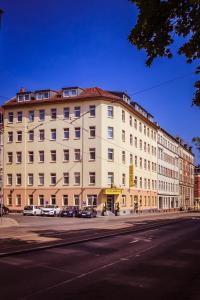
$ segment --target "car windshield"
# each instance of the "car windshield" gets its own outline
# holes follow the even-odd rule
[[[55,208],[55,206],[53,205],[46,205],[45,208]]]
[[[33,210],[33,206],[26,206],[25,205],[24,210]]]
[[[90,211],[94,209],[91,207],[85,207],[83,210]]]

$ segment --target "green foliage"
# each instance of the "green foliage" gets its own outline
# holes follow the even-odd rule
[[[136,23],[129,36],[129,41],[140,50],[144,49],[147,54],[146,66],[150,66],[155,58],[162,57],[172,58],[173,54],[169,46],[173,44],[175,35],[184,39],[182,46],[178,50],[178,55],[185,55],[187,63],[191,63],[196,60],[199,60],[200,56],[200,0],[129,0],[137,6],[138,10],[138,18]],[[194,85],[196,89],[193,100],[193,104],[200,107],[200,81],[197,81]],[[196,70],[197,75],[200,73],[200,65]]]
[[[200,137],[194,137],[192,141],[195,145],[198,150],[200,151]]]

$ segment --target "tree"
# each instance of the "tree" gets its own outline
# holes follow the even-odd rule
[[[150,66],[155,58],[162,57],[172,58],[173,54],[170,48],[174,41],[175,36],[183,38],[183,42],[181,46],[178,50],[178,55],[184,55],[188,64],[199,60],[200,56],[200,0],[129,0],[137,6],[139,12],[137,22],[129,36],[129,41],[140,50],[144,49],[147,54],[146,66]],[[194,97],[192,101],[193,105],[200,107],[200,79],[194,83],[195,90]],[[200,65],[196,69],[196,74],[200,74]]]
[[[1,28],[1,24],[2,16],[4,12],[0,7],[0,26]]]

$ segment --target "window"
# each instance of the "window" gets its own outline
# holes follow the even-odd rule
[[[109,139],[113,139],[113,127],[108,127],[108,137]]]
[[[21,206],[21,195],[16,195],[16,206]]]
[[[95,185],[95,172],[89,172],[89,184],[91,185]]]
[[[146,135],[146,125],[144,125],[144,135]]]
[[[75,130],[75,139],[80,139],[80,135],[81,135],[80,131],[80,127],[76,127]]]
[[[125,112],[126,111],[122,110],[122,122],[125,122]]]
[[[56,185],[56,173],[51,173],[51,185]]]
[[[62,138],[66,139],[69,139],[69,128],[65,128],[63,129],[64,137]]]
[[[150,179],[148,179],[148,189],[150,189]]]
[[[40,151],[39,152],[39,162],[44,162],[44,151],[42,150]]]
[[[12,185],[12,174],[7,174],[7,185]]]
[[[45,133],[44,129],[40,130],[39,131],[39,141],[44,141],[45,137]]]
[[[134,182],[136,189],[138,185],[138,180],[137,176],[135,176]]]
[[[34,111],[29,111],[29,122],[34,122]]]
[[[133,163],[133,154],[130,154],[130,165],[134,164]]]
[[[56,195],[54,194],[50,196],[52,197],[50,199],[51,201],[51,205],[56,205]]]
[[[76,185],[80,185],[80,172],[75,172],[74,175],[74,184]]]
[[[22,142],[22,131],[17,131],[17,142]]]
[[[135,137],[135,148],[137,148],[137,137]]]
[[[96,149],[94,148],[89,148],[89,160],[92,161],[90,160],[95,160],[96,158]]]
[[[34,181],[33,173],[29,173],[28,176],[28,185],[33,185]]]
[[[63,115],[64,119],[69,119],[70,114],[70,110],[69,107],[65,107],[64,109],[63,107]]]
[[[94,126],[90,126],[89,129],[90,138],[95,138],[96,134],[96,127]]]
[[[87,205],[89,206],[93,206],[93,207],[97,206],[97,195],[87,195]]]
[[[133,136],[134,135],[130,134],[130,145],[133,145]]]
[[[69,173],[68,172],[66,173],[67,172],[63,173],[63,185],[69,185]]]
[[[68,206],[69,202],[68,204],[68,195],[63,195],[63,202],[62,200],[63,204],[62,202],[63,206]]]
[[[21,162],[22,164],[22,152],[17,152],[16,155],[16,163],[20,164]]]
[[[80,156],[80,149],[74,149],[74,160],[76,161],[80,161],[81,157]]]
[[[13,123],[14,116],[13,112],[9,112],[8,115],[8,123]]]
[[[34,161],[34,152],[33,151],[29,151],[28,154],[28,161],[29,163],[33,163]]]
[[[142,177],[140,177],[140,188],[142,188]]]
[[[142,125],[140,121],[139,126],[139,131],[142,132]]]
[[[95,117],[96,115],[96,106],[94,105],[90,105],[89,108],[90,117]]]
[[[146,142],[144,142],[144,150],[146,153],[147,147]]]
[[[13,142],[13,132],[8,132],[8,141],[9,143]]]
[[[111,118],[113,118],[114,115],[113,110],[113,106],[108,106],[107,109],[107,116]]]
[[[7,204],[8,206],[12,206],[12,194],[8,194],[7,197]]]
[[[51,118],[52,120],[56,120],[57,114],[57,109],[56,108],[52,108],[51,111]]]
[[[142,150],[142,140],[140,138],[140,150]]]
[[[22,181],[21,178],[21,174],[16,174],[16,185],[21,185]]]
[[[124,206],[126,206],[126,195],[122,195],[122,201],[121,205]]]
[[[51,150],[51,162],[56,162],[56,150]]]
[[[39,173],[39,185],[42,185],[43,187],[44,183],[44,173]]]
[[[110,161],[114,161],[114,149],[110,148],[108,148],[108,160]]]
[[[149,136],[150,131],[148,127],[147,129],[147,135],[149,138]]]
[[[33,205],[33,195],[28,195],[28,203],[29,205]]]
[[[75,206],[79,206],[79,195],[74,195],[74,204]]]
[[[39,195],[39,204],[40,206],[44,206],[44,195]]]
[[[126,174],[124,172],[122,175],[122,185],[125,186],[126,184]]]
[[[137,156],[135,156],[135,167],[137,167]]]
[[[20,111],[18,112],[17,113],[17,122],[22,122],[23,114],[23,113],[24,112]]]
[[[148,161],[148,169],[150,172],[150,161]]]
[[[80,106],[78,106],[74,108],[74,117],[76,118],[80,118]]]
[[[129,123],[132,128],[132,116],[130,116],[129,119]]]
[[[51,140],[56,140],[56,129],[51,129]]]
[[[40,121],[44,121],[45,119],[45,110],[39,110],[39,119]]]
[[[113,185],[114,181],[114,173],[112,172],[108,172],[107,184],[109,185]]]
[[[144,159],[144,168],[146,171],[147,167],[147,161],[148,160]]]
[[[13,160],[13,153],[12,152],[8,152],[7,155],[7,162],[10,164],[12,164]]]
[[[28,140],[30,141],[34,141],[34,131],[32,130],[28,132]]]
[[[125,130],[122,130],[122,141],[125,142]]]
[[[137,129],[137,121],[138,120],[134,119],[134,128]]]
[[[124,163],[125,165],[126,159],[125,151],[122,151],[122,163]]]
[[[145,177],[144,182],[144,189],[148,188],[147,187],[147,179]]]
[[[66,162],[70,161],[69,160],[69,151],[70,150],[67,149],[63,150],[63,160]]]

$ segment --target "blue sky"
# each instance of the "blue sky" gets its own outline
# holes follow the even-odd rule
[[[28,90],[42,89],[47,88],[58,89],[64,86],[77,85],[83,87],[91,87],[95,86],[111,90],[123,90],[131,95],[133,100],[137,101],[153,114],[160,125],[173,134],[182,136],[187,142],[191,143],[192,137],[200,135],[200,109],[191,105],[194,90],[193,85],[198,75],[190,75],[195,69],[194,65],[185,64],[185,58],[175,55],[173,60],[161,59],[156,60],[151,68],[145,67],[145,53],[137,50],[128,43],[128,35],[136,21],[137,13],[136,8],[127,0],[56,0],[15,0],[0,1],[0,6],[5,10],[2,27],[0,33],[0,95],[10,98],[23,86]],[[144,92],[142,90],[183,75],[187,75],[185,77]],[[175,51],[179,44],[178,40],[174,47]],[[198,153],[197,162],[200,162],[200,157]],[[2,104],[6,99],[0,98]]]

